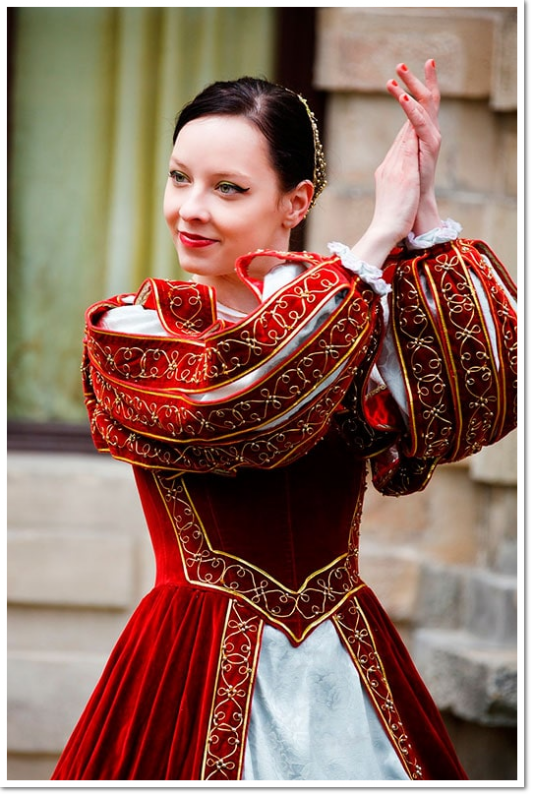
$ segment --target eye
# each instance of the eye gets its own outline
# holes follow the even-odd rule
[[[233,183],[227,182],[222,182],[217,185],[217,190],[224,195],[230,196],[228,195],[241,194],[247,192],[250,188],[243,188]]]
[[[174,170],[169,172],[169,177],[175,185],[179,185],[184,184],[188,182],[188,177],[182,172]]]

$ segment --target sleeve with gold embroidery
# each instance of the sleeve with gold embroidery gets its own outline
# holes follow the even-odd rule
[[[310,254],[260,252],[266,255],[306,264],[306,271],[260,304],[257,309],[236,325],[216,319],[214,291],[200,284],[147,279],[134,301],[157,312],[168,335],[159,337],[116,332],[100,327],[98,320],[109,308],[121,306],[120,296],[88,309],[82,370],[86,403],[95,447],[116,457],[144,467],[171,469],[186,472],[233,472],[242,467],[269,468],[287,464],[305,453],[326,434],[351,382],[359,371],[370,366],[380,335],[382,312],[377,296],[362,280],[346,272],[336,257],[323,258]],[[238,272],[246,280],[246,269],[253,255],[249,255],[237,263]]]
[[[437,464],[460,460],[501,439],[517,425],[517,362],[516,287],[495,254],[483,242],[459,239],[418,252],[404,251],[392,255],[386,268],[391,284],[389,336],[397,358],[405,396],[407,420],[405,430],[372,458],[373,482],[383,494],[398,495],[422,489],[428,482]],[[359,401],[372,426],[379,403],[369,395]]]

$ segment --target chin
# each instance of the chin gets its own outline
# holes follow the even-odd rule
[[[193,281],[208,283],[211,280],[219,276],[217,269],[213,265],[213,264],[206,261],[202,262],[195,261],[189,257],[185,256],[181,258],[178,255],[178,263],[182,271],[191,277]]]

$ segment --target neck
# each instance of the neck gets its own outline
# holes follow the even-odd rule
[[[209,285],[215,289],[217,301],[229,308],[246,313],[252,312],[258,305],[258,299],[251,289],[236,276],[204,277],[206,278],[195,276],[194,281]]]
[[[216,298],[218,302],[232,309],[247,313],[251,312],[258,306],[259,302],[256,295],[250,287],[240,279],[237,273],[214,276],[208,275],[202,276],[198,275],[194,276],[195,281],[208,285],[214,288],[216,292]],[[284,260],[271,257],[259,257],[252,261],[249,271],[250,278],[262,280],[268,272],[280,264]]]

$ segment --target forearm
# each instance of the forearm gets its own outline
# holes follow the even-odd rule
[[[391,250],[398,242],[395,235],[387,229],[381,229],[377,226],[371,225],[356,244],[352,247],[351,251],[356,258],[376,267],[382,268]]]

